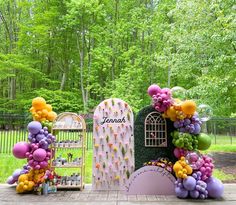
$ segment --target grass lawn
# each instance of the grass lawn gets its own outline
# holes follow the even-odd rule
[[[0,154],[0,183],[6,183],[6,179],[13,173],[15,169],[22,168],[23,165],[26,164],[26,160],[25,159],[21,160],[22,159],[16,159],[13,155],[7,154]],[[85,183],[91,183],[92,181],[92,154],[93,156],[92,150],[88,150],[86,153],[86,157],[85,164],[86,164],[85,171]],[[80,169],[68,168],[59,168],[55,170],[57,171],[56,172],[61,175],[68,175],[73,173],[77,173]],[[61,156],[67,158],[67,153],[69,152],[73,154],[74,155],[73,158],[77,157],[76,156],[76,151],[72,149],[70,150],[59,150],[57,153],[57,155],[63,155]],[[79,152],[77,155],[78,156],[80,156]]]
[[[14,158],[15,157],[11,154],[0,154],[0,183],[5,183],[7,178],[12,174],[14,170],[18,168],[22,168],[23,165],[26,164],[26,160],[22,160]],[[205,154],[212,152],[236,152],[236,137],[233,137],[233,141],[232,139],[233,144],[230,144],[231,140],[229,136],[217,136],[217,141],[216,139],[217,144],[213,144],[215,143],[215,136],[212,135],[212,143],[211,147],[207,150],[202,153],[206,153]],[[91,183],[92,179],[92,149],[89,149],[86,153],[86,162],[85,160],[86,165],[85,172],[85,183]],[[236,176],[230,175],[231,174],[226,174],[221,170],[219,170],[215,169],[213,175],[218,178],[222,180],[227,180],[236,179]],[[63,169],[59,168],[61,169],[56,169],[57,173],[62,175],[66,175],[78,172],[78,169]],[[58,150],[57,155],[62,155],[62,157],[67,158],[67,153],[69,152],[73,153],[74,157],[76,157],[76,155],[75,150],[71,149],[72,150]],[[77,153],[78,158],[80,155],[80,153]]]
[[[213,176],[223,181],[232,180],[236,180],[236,176],[231,174],[227,174],[221,170],[218,169],[214,169],[213,174]]]

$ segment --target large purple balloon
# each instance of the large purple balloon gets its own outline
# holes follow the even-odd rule
[[[35,134],[39,133],[39,132],[42,128],[42,126],[40,122],[36,121],[33,121],[29,123],[27,127],[28,130],[31,134]]]
[[[11,185],[12,184],[13,184],[17,181],[15,180],[14,179],[12,176],[9,176],[6,182]]]
[[[188,176],[187,178],[183,180],[183,184],[184,188],[188,190],[189,191],[190,191],[194,190],[196,185],[196,181],[192,176]]]
[[[14,156],[17,158],[22,159],[26,158],[26,153],[30,151],[30,145],[28,143],[24,142],[19,142],[15,144],[12,151]]]
[[[176,196],[180,198],[187,198],[188,194],[188,191],[186,189],[178,187],[176,187],[175,190]]]
[[[148,94],[152,97],[152,96],[158,94],[156,93],[161,92],[161,90],[159,86],[155,84],[154,84],[150,86],[149,86],[148,90]]]
[[[33,156],[34,160],[38,161],[39,162],[43,161],[46,157],[46,151],[44,149],[40,148],[38,149],[33,152]]]
[[[206,182],[207,184],[207,186],[208,196],[214,198],[218,198],[222,197],[224,191],[224,187],[221,181],[213,177],[209,177]]]
[[[17,169],[13,172],[12,177],[16,180],[18,180],[18,178],[21,174],[22,169],[21,171],[21,169]]]

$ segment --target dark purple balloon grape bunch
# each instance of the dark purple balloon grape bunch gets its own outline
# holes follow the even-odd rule
[[[208,198],[207,184],[204,181],[200,180],[200,178],[201,172],[198,172],[193,175],[194,176],[189,176],[185,179],[180,179],[179,177],[175,183],[175,189],[176,195],[180,198],[185,198],[190,197],[196,199],[201,198],[199,199],[204,199]]]
[[[44,168],[48,166],[48,160],[50,159],[51,155],[51,150],[49,149],[49,145],[54,142],[55,142],[55,136],[54,136],[50,133],[49,132],[47,127],[42,128],[42,124],[37,121],[33,121],[29,123],[27,129],[28,127],[29,134],[28,139],[30,142],[30,152],[27,152],[26,155],[28,162],[29,165],[35,169],[40,169]]]
[[[175,121],[174,123],[174,127],[177,128],[178,131],[185,133],[195,134],[199,134],[201,130],[201,126],[202,122],[200,120],[197,115],[194,115],[190,118],[186,118],[182,120],[179,120],[181,119]]]

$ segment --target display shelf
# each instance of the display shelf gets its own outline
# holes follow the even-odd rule
[[[53,165],[50,167],[55,168],[82,168],[84,166],[86,165],[67,165],[57,166],[53,166]]]
[[[80,189],[80,190],[84,189],[85,184],[79,185],[62,185],[58,184],[57,187],[57,189]]]
[[[77,146],[52,146],[56,149],[70,149],[83,148],[83,146],[81,145]]]
[[[74,113],[65,112],[67,113],[61,113],[57,118],[53,124],[52,129],[53,132],[56,136],[57,142],[51,145],[51,148],[55,154],[52,156],[50,164],[52,169],[57,173],[55,169],[65,170],[67,171],[59,171],[67,174],[70,169],[74,171],[74,169],[78,169],[78,172],[81,177],[78,185],[72,185],[58,184],[57,187],[59,189],[78,189],[82,190],[84,187],[85,165],[85,154],[86,148],[85,144],[86,140],[86,125],[84,119],[80,116]],[[68,149],[67,158],[65,153]]]

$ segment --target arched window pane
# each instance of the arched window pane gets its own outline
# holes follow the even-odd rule
[[[152,112],[146,117],[145,122],[145,146],[148,147],[167,147],[167,136],[166,131],[167,127],[166,125],[166,121],[159,112]]]

